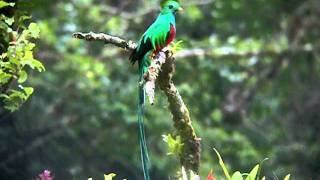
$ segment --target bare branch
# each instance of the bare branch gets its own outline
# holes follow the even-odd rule
[[[136,44],[134,42],[130,41],[128,41],[128,42],[118,37],[107,35],[109,34],[99,33],[95,33],[91,32],[87,33],[77,32],[73,34],[74,39],[75,38],[88,40],[86,41],[101,41],[105,43],[106,44],[112,44],[118,47],[120,47],[126,50],[133,50],[136,48]]]

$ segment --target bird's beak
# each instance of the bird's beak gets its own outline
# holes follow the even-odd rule
[[[177,11],[182,12],[184,9],[181,7],[179,7]]]

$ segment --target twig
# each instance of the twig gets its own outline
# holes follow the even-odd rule
[[[137,45],[133,42],[132,41],[128,41],[128,42],[118,37],[107,35],[109,34],[99,33],[92,33],[94,32],[84,33],[78,32],[73,34],[73,37],[76,38],[80,39],[84,39],[88,41],[101,41],[105,43],[106,44],[111,44],[121,48],[123,48],[126,50],[133,50],[135,49]]]

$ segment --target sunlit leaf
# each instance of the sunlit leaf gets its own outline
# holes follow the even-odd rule
[[[175,53],[181,50],[182,48],[183,41],[181,40],[176,42],[171,43],[171,48],[170,48],[173,53]]]
[[[191,180],[200,180],[199,174],[198,176],[195,172],[194,173],[191,169],[189,174],[191,175],[189,175],[190,179]]]
[[[173,138],[171,134],[167,134],[169,135],[162,135],[163,139],[167,144],[168,148],[168,153],[166,154],[171,155],[178,155],[182,152],[183,144],[181,140],[180,136],[176,136],[176,138]]]
[[[26,94],[26,98],[27,98],[33,93],[34,89],[31,87],[24,87],[23,89]]]
[[[242,174],[238,171],[237,171],[232,175],[231,180],[243,180]]]
[[[26,72],[26,71],[23,70],[19,72],[19,76],[18,81],[20,83],[22,83],[26,81],[28,76]]]
[[[255,178],[259,179],[260,177],[261,170],[264,162],[270,159],[268,158],[266,158],[262,160],[259,164],[260,168],[258,170],[257,177]]]
[[[225,165],[223,160],[218,151],[214,148],[213,148],[218,157],[220,166],[222,167],[224,173],[228,180],[232,179],[231,178],[229,173]]]
[[[248,176],[247,176],[245,180],[255,180],[259,169],[259,164],[257,164],[251,171]]]
[[[16,3],[11,3],[5,2],[1,0],[0,3],[0,8],[2,8],[8,6],[14,6],[15,4]]]
[[[285,176],[283,180],[289,180],[291,175],[289,174]]]
[[[29,27],[28,28],[29,32],[30,31],[32,37],[34,38],[38,38],[40,33],[40,29],[38,25],[35,23],[30,23]]]
[[[111,173],[107,175],[105,173],[104,176],[104,180],[113,180],[113,178],[117,175],[115,173]]]
[[[0,85],[3,84],[4,84],[8,83],[10,79],[12,76],[12,74],[10,74],[3,72],[0,71]]]
[[[5,19],[5,21],[10,27],[14,22],[14,17],[10,18]]]
[[[182,165],[181,173],[182,175],[182,180],[188,180],[188,178],[186,170]]]

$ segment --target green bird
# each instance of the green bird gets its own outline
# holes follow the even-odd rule
[[[183,8],[180,5],[179,0],[163,0],[161,3],[161,11],[156,20],[149,27],[143,35],[139,41],[136,49],[132,53],[129,59],[134,64],[138,61],[139,82],[143,81],[144,75],[147,71],[151,61],[151,56],[155,55],[159,52],[165,47],[169,45],[174,39],[176,35],[176,29],[175,14]],[[145,102],[145,90],[144,85],[139,85],[139,95],[138,114],[139,134],[140,148],[144,178],[145,180],[149,180],[150,178],[149,172],[150,166],[147,147],[145,137],[143,118]]]

